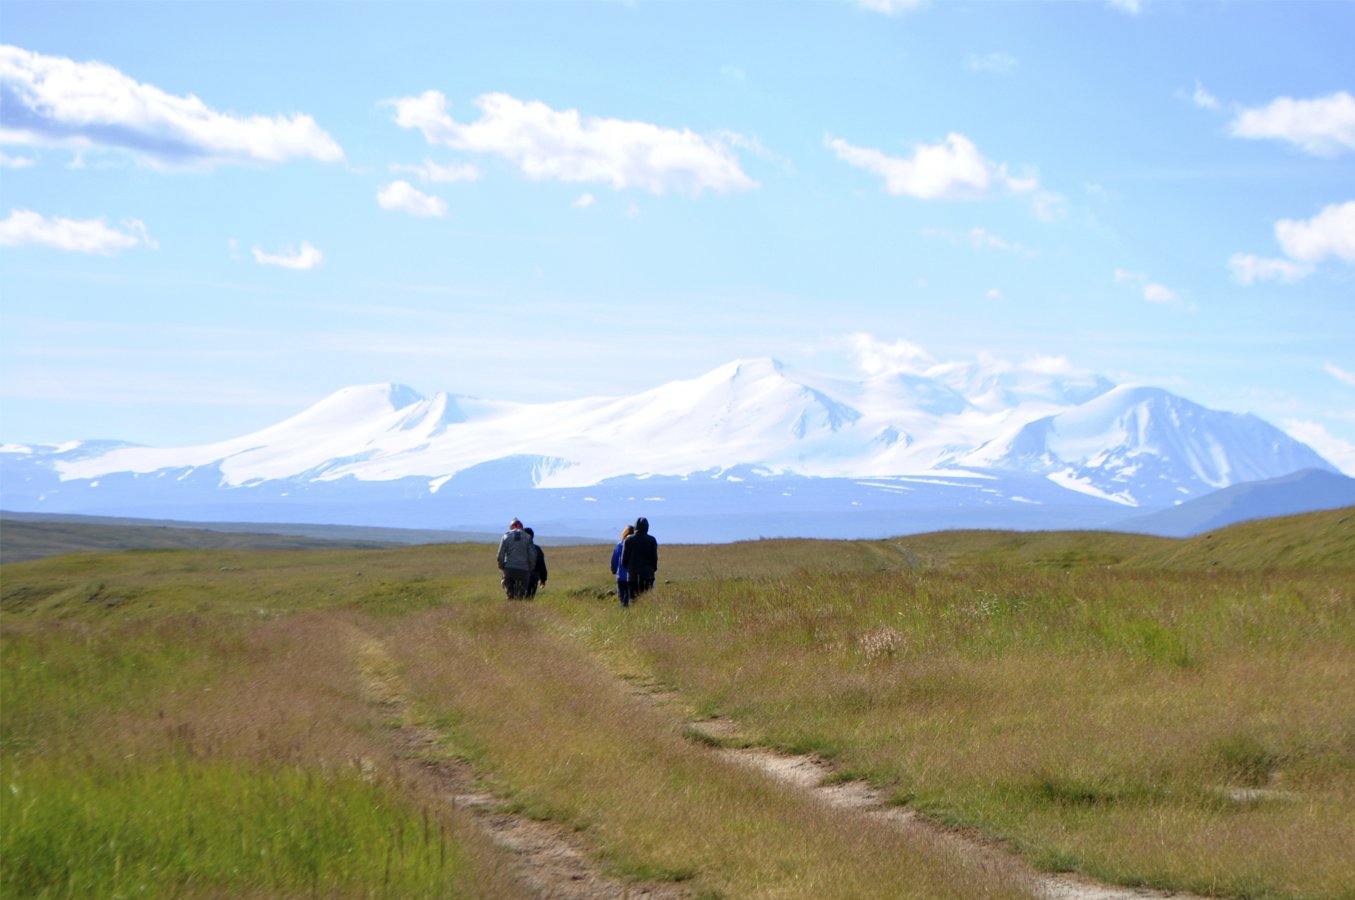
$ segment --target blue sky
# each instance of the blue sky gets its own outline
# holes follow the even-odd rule
[[[111,438],[172,447],[229,438],[277,421],[344,386],[387,381],[499,399],[540,400],[631,393],[745,357],[772,356],[798,367],[841,375],[973,358],[1101,373],[1117,381],[1157,384],[1207,406],[1264,416],[1355,475],[1355,70],[1355,4],[1344,2],[1121,2],[487,3],[4,3],[0,19],[0,441]]]

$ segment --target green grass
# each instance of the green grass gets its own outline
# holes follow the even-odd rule
[[[718,756],[718,742],[698,740],[685,719],[729,715],[755,744],[819,755],[942,821],[999,840],[1037,865],[1123,883],[1238,897],[1349,898],[1355,879],[1355,678],[1355,515],[1349,510],[1244,525],[1186,541],[1113,534],[947,533],[869,542],[783,541],[664,548],[659,588],[624,615],[609,596],[608,547],[551,547],[551,581],[533,605],[502,601],[489,547],[451,545],[372,550],[126,552],[61,556],[4,566],[0,579],[0,896],[528,896],[503,858],[398,739],[404,729],[424,730],[423,759],[461,759],[516,810],[579,831],[605,870],[624,880],[675,880],[696,897],[796,897],[933,896],[1020,896],[1013,874],[959,864],[944,849],[825,808]],[[676,692],[661,705],[642,696],[650,688]]]
[[[328,772],[317,768],[183,756],[146,761],[31,757],[21,767],[10,761],[0,771],[8,794],[2,806],[6,821],[0,851],[6,861],[3,893],[13,897],[180,896],[226,891],[271,896],[374,894],[393,897],[454,895],[468,863],[446,834],[446,823],[410,805],[397,787],[368,782],[356,766]]]
[[[1355,817],[1355,598],[1350,571],[1239,573],[1094,569],[1071,573],[985,567],[972,570],[798,577],[668,589],[661,612],[598,628],[607,642],[626,641],[655,674],[701,704],[749,724],[764,743],[793,752],[816,751],[938,817],[1006,839],[1035,860],[1114,881],[1234,895],[1341,897],[1355,881],[1350,826]],[[1279,799],[1242,803],[1225,799],[1231,789],[1269,787]]]

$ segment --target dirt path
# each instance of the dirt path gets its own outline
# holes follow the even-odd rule
[[[672,900],[689,896],[682,887],[668,883],[632,883],[606,875],[595,862],[592,848],[584,838],[567,828],[514,813],[499,798],[483,789],[471,767],[453,760],[432,759],[431,752],[443,737],[434,730],[410,723],[408,701],[384,642],[365,635],[358,645],[358,662],[370,701],[385,708],[393,720],[392,739],[402,766],[417,766],[423,774],[433,776],[448,804],[472,813],[471,819],[493,842],[511,853],[513,873],[534,897],[570,900],[633,898]],[[725,718],[686,723],[686,728],[711,746],[712,755],[763,774],[826,805],[858,815],[880,827],[898,829],[922,844],[997,872],[1019,871],[1035,897],[1045,900],[1144,900],[1148,898],[1204,899],[1194,895],[1104,885],[1075,875],[1039,873],[1002,845],[944,827],[917,812],[888,803],[884,794],[861,782],[829,783],[834,769],[817,757],[780,754],[763,748],[731,748],[720,744],[741,737],[738,724]],[[680,708],[680,697],[651,685],[631,684],[631,690],[649,704]]]
[[[514,874],[536,897],[569,900],[592,898],[665,898],[684,898],[688,894],[677,886],[665,883],[631,883],[605,875],[594,861],[591,848],[587,841],[569,829],[549,823],[537,821],[507,810],[499,798],[477,787],[474,773],[466,766],[451,761],[424,761],[419,763],[425,773],[432,774],[444,790],[444,796],[453,807],[471,811],[475,825],[495,844],[512,854]],[[404,737],[435,743],[436,735],[420,737],[412,733]],[[418,729],[400,728],[402,732],[414,732]]]
[[[827,783],[834,772],[830,765],[817,757],[781,754],[762,748],[726,748],[712,750],[727,760],[759,771],[800,791],[809,793],[826,805],[854,812],[884,827],[895,828],[914,836],[920,841],[995,869],[1015,867],[1022,871],[1034,895],[1049,900],[1143,900],[1147,898],[1179,898],[1183,900],[1204,900],[1190,894],[1121,887],[1102,884],[1070,874],[1051,874],[1038,872],[1001,845],[948,829],[911,809],[889,804],[885,795],[862,782]],[[726,718],[687,724],[689,729],[705,736],[715,743],[739,737],[738,725]]]
[[[688,897],[687,892],[674,884],[629,882],[606,875],[594,860],[593,849],[583,837],[563,826],[535,820],[507,809],[502,799],[482,789],[472,768],[458,761],[430,758],[443,736],[434,730],[410,723],[409,704],[384,641],[365,635],[358,642],[357,659],[369,702],[382,706],[393,722],[390,733],[399,763],[433,778],[446,802],[470,813],[470,820],[496,845],[509,852],[511,872],[533,897],[555,900],[627,900],[645,898],[672,900]]]

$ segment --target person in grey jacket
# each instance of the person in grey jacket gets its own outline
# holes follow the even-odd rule
[[[523,526],[519,519],[514,518],[500,543],[497,555],[498,566],[502,573],[502,583],[507,599],[521,599],[528,596],[530,576],[537,563],[537,552],[531,535],[523,530]]]

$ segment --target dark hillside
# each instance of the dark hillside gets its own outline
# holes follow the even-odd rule
[[[167,549],[190,550],[214,549],[235,550],[346,548],[374,549],[395,546],[395,543],[364,540],[331,540],[289,535],[219,531],[173,526],[123,525],[65,522],[16,521],[7,517],[0,525],[0,565],[75,552]]]

